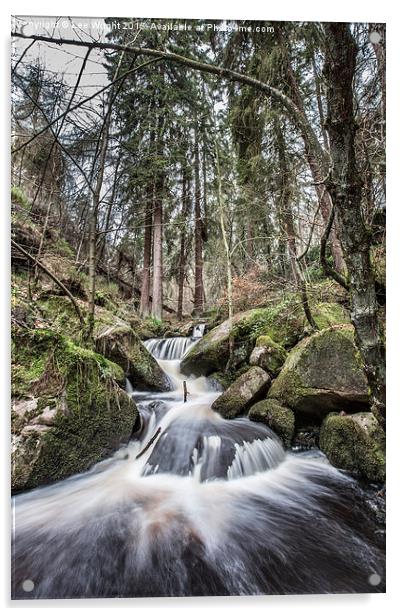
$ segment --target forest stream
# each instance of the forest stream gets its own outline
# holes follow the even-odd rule
[[[180,359],[198,341],[193,338],[150,339],[145,343],[171,381],[172,391],[164,393],[129,390],[140,410],[141,424],[129,444],[87,472],[54,484],[16,495],[14,501],[13,596],[18,598],[142,597],[163,596],[384,592],[384,562],[381,535],[368,511],[367,495],[354,479],[331,466],[319,450],[285,451],[280,440],[267,426],[244,417],[226,421],[210,407],[219,394],[207,377],[188,378],[180,374]],[[183,403],[183,379],[188,386],[188,402]],[[23,590],[29,580],[31,591]]]

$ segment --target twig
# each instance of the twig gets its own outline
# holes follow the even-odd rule
[[[153,436],[149,441],[145,447],[137,454],[136,459],[140,458],[150,447],[156,439],[160,433],[161,431],[161,427],[159,427]]]

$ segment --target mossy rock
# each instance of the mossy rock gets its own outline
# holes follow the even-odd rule
[[[365,410],[369,404],[368,386],[361,359],[354,341],[354,332],[352,326],[337,326],[318,332],[302,341],[290,352],[280,373],[273,383],[268,395],[296,412],[296,418],[304,416],[310,420],[313,416],[318,422],[331,411],[350,410]]]
[[[68,338],[47,330],[33,330],[14,333],[12,360],[13,392],[12,430],[13,434],[12,463],[12,490],[27,489],[52,482],[86,470],[92,465],[106,457],[123,443],[128,442],[138,415],[135,403],[116,382],[124,380],[124,374],[120,367],[99,354],[76,345]]]
[[[280,438],[287,448],[291,446],[293,436],[295,427],[295,420],[293,412],[289,409],[281,405],[276,401],[272,399],[267,399],[258,402],[251,407],[248,413],[248,417],[253,421],[257,421],[262,422],[269,426]]]
[[[264,369],[272,376],[276,376],[279,372],[287,357],[287,352],[282,346],[275,342],[268,336],[265,335],[257,338],[256,345],[251,354],[249,361],[250,365],[256,365]]]
[[[208,379],[209,381],[218,383],[224,390],[228,389],[240,376],[248,371],[250,367],[249,365],[244,365],[237,369],[233,369],[218,371],[213,373],[209,375]]]
[[[108,323],[97,321],[95,332],[95,342],[97,351],[121,367],[134,388],[155,391],[169,391],[171,387],[170,381],[155,359],[148,351],[134,331],[125,321],[113,316],[112,320]]]
[[[360,476],[370,481],[381,482],[385,481],[385,435],[377,420],[371,412],[348,415],[339,415],[331,414],[324,420],[320,432],[320,448],[327,456],[331,464],[341,469],[356,473]]]
[[[210,331],[194,346],[190,350],[183,359],[181,365],[181,371],[185,374],[198,376],[211,374],[225,368],[229,358],[229,340],[232,336],[234,351],[232,361],[233,367],[236,369],[247,363],[256,341],[261,336],[268,336],[273,342],[285,349],[291,348],[308,333],[309,327],[305,317],[300,299],[297,294],[289,294],[273,306],[255,309],[235,314],[231,321],[228,319]],[[343,307],[336,303],[324,302],[311,307],[319,327],[325,327],[336,324],[350,323],[348,314]]]
[[[335,302],[320,302],[314,305],[313,304],[312,312],[314,319],[319,329],[325,329],[332,326],[345,324],[346,325],[350,325],[350,317],[349,313],[345,308],[345,307]]]
[[[226,418],[230,419],[242,414],[255,402],[266,394],[270,381],[270,377],[265,371],[258,367],[254,366],[242,375],[220,396],[213,403],[212,408]]]

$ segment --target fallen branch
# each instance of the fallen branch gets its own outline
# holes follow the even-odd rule
[[[183,381],[183,395],[184,403],[188,402],[187,401],[187,398],[189,394],[188,390],[187,389],[186,381]]]
[[[75,299],[71,293],[67,288],[52,272],[48,270],[44,264],[39,261],[33,256],[30,254],[21,246],[18,243],[11,239],[11,245],[43,271],[47,275],[62,289],[64,293],[68,296],[72,303],[82,326],[84,326],[84,319],[82,315],[79,307]]]
[[[150,447],[156,439],[160,433],[161,432],[161,428],[160,426],[153,436],[149,441],[145,447],[137,454],[136,459],[139,459]]]

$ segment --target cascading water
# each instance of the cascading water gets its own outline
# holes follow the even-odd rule
[[[276,435],[267,427],[244,418],[225,420],[210,408],[217,395],[204,377],[186,379],[190,398],[183,404],[180,359],[195,342],[189,338],[173,338],[164,340],[150,340],[145,343],[170,378],[175,390],[166,394],[134,395],[141,414],[141,430],[130,444],[87,472],[56,484],[14,497],[13,594],[15,598],[127,597],[157,596],[372,592],[383,591],[384,563],[382,541],[368,512],[364,494],[355,481],[333,468],[319,452],[286,453]],[[29,593],[24,590],[24,580],[32,580],[34,587]],[[156,434],[155,440],[142,456],[138,455]]]
[[[192,339],[195,340],[202,338],[205,332],[206,325],[205,323],[201,323],[194,326],[192,334]]]

